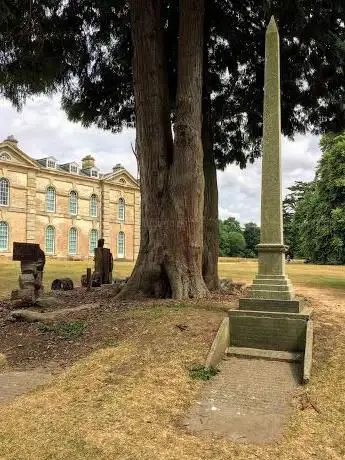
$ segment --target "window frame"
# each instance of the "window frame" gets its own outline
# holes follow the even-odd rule
[[[70,164],[70,173],[77,174],[79,173],[79,169],[77,165],[73,164]]]
[[[120,259],[125,259],[126,249],[125,244],[126,240],[125,236],[125,232],[121,230],[121,231],[118,232],[117,239],[117,258]],[[120,253],[120,236],[123,237],[123,243],[122,241],[123,247],[123,251],[124,252]]]
[[[56,211],[56,191],[55,187],[51,186],[48,186],[46,190],[46,211],[49,212],[55,213]],[[53,191],[54,197],[54,203],[53,209],[49,209],[48,202],[49,204],[49,191]]]
[[[90,255],[94,255],[94,249],[97,248],[98,240],[98,230],[96,229],[91,229],[89,233],[89,253]],[[95,235],[95,239],[94,243],[95,243],[93,247],[91,247],[92,239],[92,235]]]
[[[68,207],[69,215],[76,216],[78,215],[78,195],[77,191],[73,190],[71,190],[69,194],[69,200]],[[74,196],[75,196],[75,213],[71,211],[71,202],[72,204],[71,197]]]
[[[9,225],[7,221],[1,220],[0,223],[0,243],[2,240],[2,238],[4,235],[2,235],[2,231],[1,229],[2,227],[6,229],[6,233],[5,234],[6,239],[5,241],[6,245],[3,247],[2,248],[0,244],[0,252],[8,252],[9,248]]]
[[[0,177],[0,206],[4,207],[8,207],[10,202],[10,180],[5,177]],[[6,202],[2,203],[2,201],[1,197],[2,193],[4,193],[4,197],[6,197]],[[2,188],[2,183],[7,184],[4,188],[3,190]],[[5,195],[5,190],[7,193],[7,195]]]
[[[119,221],[124,222],[125,220],[125,199],[122,197],[120,197],[118,201],[117,218]],[[120,209],[122,210],[122,218],[120,215]],[[120,207],[120,203],[122,203],[121,207]]]
[[[54,226],[52,225],[47,225],[45,231],[45,251],[47,255],[55,255],[56,251],[56,230]],[[48,231],[49,231],[52,230],[52,251],[49,251],[47,241],[48,243]]]
[[[89,217],[96,218],[98,217],[98,199],[97,195],[93,193],[90,197],[89,204]],[[92,213],[93,206],[94,204],[95,210],[95,214]]]
[[[46,167],[52,169],[56,169],[56,160],[49,158],[47,158],[46,161]]]
[[[93,168],[91,168],[90,172],[90,176],[94,178],[98,178],[99,176],[99,171],[97,169]]]
[[[76,227],[72,227],[69,229],[68,236],[68,255],[69,255],[73,256],[78,254],[78,230]],[[71,252],[71,239],[72,231],[75,231],[75,252]]]

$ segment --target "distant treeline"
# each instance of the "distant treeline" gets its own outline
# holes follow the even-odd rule
[[[256,224],[252,222],[246,223],[242,229],[241,224],[233,217],[232,217],[225,220],[219,220],[219,255],[225,257],[223,256],[245,257],[252,258],[257,257],[256,245],[259,244],[260,238],[260,227]]]

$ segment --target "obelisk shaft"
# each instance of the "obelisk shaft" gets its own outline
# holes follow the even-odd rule
[[[263,132],[262,186],[261,207],[261,244],[283,244],[282,198],[281,175],[281,113],[280,90],[280,65],[279,34],[273,16],[266,31],[265,58],[265,76],[264,99]]]

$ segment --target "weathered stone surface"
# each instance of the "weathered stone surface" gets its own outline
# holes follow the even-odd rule
[[[294,294],[291,285],[285,276],[285,250],[283,234],[282,191],[281,164],[281,121],[280,80],[280,62],[279,35],[275,21],[272,16],[266,32],[265,53],[265,75],[264,98],[263,131],[262,183],[261,196],[261,228],[260,243],[258,247],[258,274],[254,283],[249,289],[248,298],[287,300],[294,300]]]
[[[39,255],[40,247],[39,249],[39,244],[28,243],[14,242],[13,245],[13,260],[16,261],[35,261],[38,259]]]
[[[240,300],[240,310],[263,311],[267,310],[273,312],[277,311],[298,313],[301,309],[299,300],[290,300],[264,299],[260,299],[246,298]]]
[[[230,321],[230,346],[249,348],[254,348],[295,352],[304,352],[305,347],[307,323],[309,318],[308,314],[290,313],[256,312],[248,311],[229,311]]]
[[[230,342],[230,335],[229,317],[225,317],[219,327],[219,328],[208,355],[206,360],[205,367],[207,368],[212,366],[216,367],[223,358],[226,350],[229,346]]]

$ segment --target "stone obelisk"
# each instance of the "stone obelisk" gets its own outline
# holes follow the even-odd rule
[[[283,235],[281,154],[281,113],[280,90],[280,64],[279,35],[276,23],[272,16],[266,32],[265,51],[265,75],[264,98],[263,133],[262,181],[261,198],[261,236],[258,248],[258,273],[250,288],[248,298],[240,300],[240,309],[267,310],[280,310],[299,311],[299,303],[295,301],[291,285],[285,274],[285,249]]]

